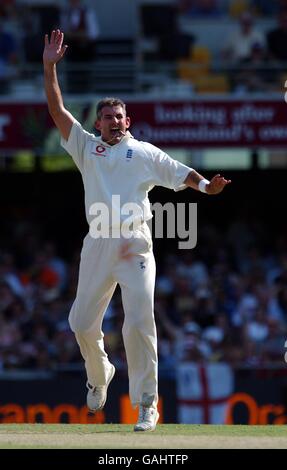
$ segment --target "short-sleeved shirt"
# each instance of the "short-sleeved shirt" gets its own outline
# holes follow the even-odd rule
[[[130,203],[137,204],[141,210],[145,221],[152,217],[148,193],[154,186],[158,185],[178,191],[185,188],[184,182],[191,169],[185,165],[173,159],[154,145],[134,139],[129,132],[123,138],[119,143],[111,146],[98,137],[84,130],[78,121],[74,121],[68,140],[61,139],[61,144],[72,157],[82,176],[85,192],[85,206],[87,220],[89,224],[93,217],[90,213],[91,206],[96,203],[104,203],[109,209],[119,213],[113,219],[111,226],[115,225],[117,220],[124,220],[120,209],[125,204]],[[120,207],[117,205],[120,200]]]

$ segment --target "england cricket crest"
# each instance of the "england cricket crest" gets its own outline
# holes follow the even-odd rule
[[[127,161],[131,161],[133,155],[133,151],[132,149],[128,149],[127,151],[126,158]]]

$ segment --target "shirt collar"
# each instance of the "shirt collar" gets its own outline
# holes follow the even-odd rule
[[[97,141],[102,145],[108,147],[114,147],[120,144],[124,141],[126,141],[131,138],[134,138],[132,134],[128,131],[126,131],[126,133],[118,144],[116,144],[112,146],[106,142],[102,140],[101,136],[96,136]]]

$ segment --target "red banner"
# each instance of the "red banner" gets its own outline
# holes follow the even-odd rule
[[[240,147],[282,147],[287,146],[287,106],[282,96],[282,100],[272,101],[247,101],[233,100],[219,101],[215,100],[188,102],[160,102],[128,103],[128,112],[132,119],[132,131],[135,137],[140,140],[147,141],[159,146],[172,147],[207,148]]]
[[[282,95],[282,99],[274,100],[222,100],[164,101],[150,102],[130,101],[127,105],[128,114],[132,121],[132,133],[137,139],[150,142],[161,147],[210,148],[239,147],[287,147],[287,106]],[[46,146],[54,126],[48,115],[46,103],[0,104],[0,150],[8,152],[15,150],[31,148],[42,154]],[[73,109],[77,109],[77,117],[85,128],[85,118],[94,107],[83,102],[79,104],[73,104]]]
[[[10,151],[27,149],[31,148],[35,150],[41,149],[49,132],[49,128],[53,128],[53,124],[48,114],[47,105],[43,103],[3,104],[0,103],[0,150]]]

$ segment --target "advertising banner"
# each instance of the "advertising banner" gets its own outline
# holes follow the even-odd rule
[[[149,142],[159,147],[200,149],[211,148],[232,148],[244,147],[248,148],[287,147],[287,108],[284,100],[279,98],[272,100],[210,100],[205,99],[190,101],[127,101],[127,110],[132,122],[131,130],[135,138]],[[49,116],[46,103],[0,103],[0,153],[28,149],[32,149],[39,154],[64,154],[59,144],[59,135]],[[93,125],[95,118],[95,103],[74,102],[67,103],[67,107],[89,132],[94,132]]]
[[[280,425],[287,425],[287,370],[283,368],[279,369],[244,369],[232,371],[226,364],[202,365],[192,363],[181,366],[177,378],[159,378],[159,401],[160,423],[211,424],[234,424],[263,425],[267,424]],[[119,371],[109,388],[108,398],[104,409],[92,415],[87,411],[86,400],[85,374],[78,372],[47,373],[45,377],[36,372],[26,376],[21,371],[18,378],[16,371],[11,378],[0,377],[1,388],[0,411],[0,423],[35,423],[39,422],[50,423],[113,423],[132,424],[137,421],[138,410],[132,408],[128,393],[128,382],[126,374]]]

